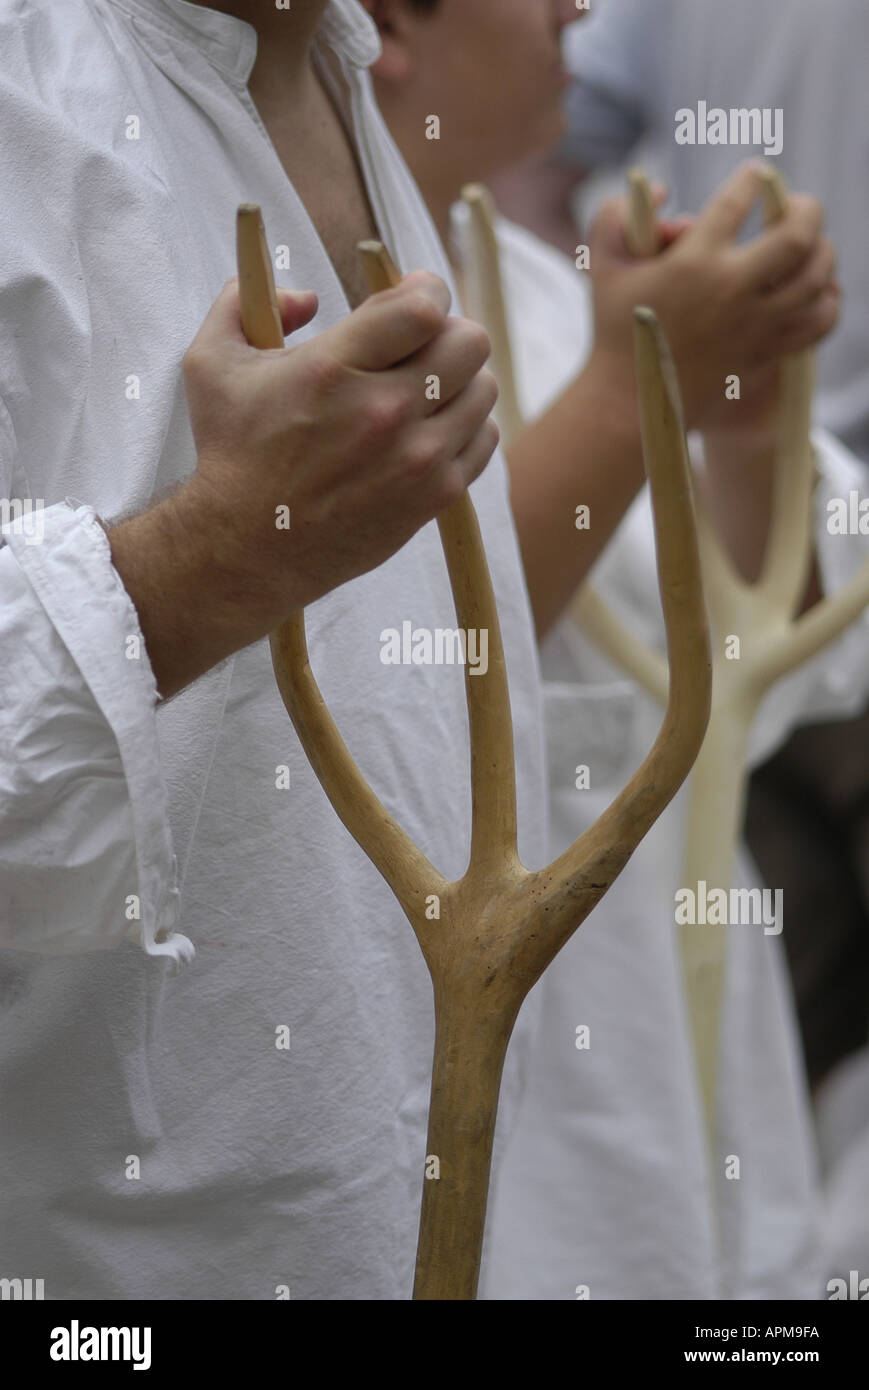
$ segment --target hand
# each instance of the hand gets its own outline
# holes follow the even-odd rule
[[[840,293],[834,278],[836,260],[833,246],[822,234],[823,212],[816,200],[800,195],[790,196],[784,218],[746,244],[737,244],[736,236],[761,193],[759,166],[747,163],[712,198],[698,218],[661,224],[663,251],[651,260],[636,260],[629,252],[624,238],[625,199],[615,199],[605,205],[592,231],[591,256],[597,351],[613,378],[623,381],[632,362],[631,309],[645,303],[656,310],[668,337],[679,375],[688,427],[714,428],[729,424],[738,415],[744,429],[768,422],[775,401],[777,365],[783,355],[812,346],[832,330],[838,318]],[[724,397],[727,377],[740,376],[740,402]]]
[[[159,692],[167,699],[223,659],[260,638],[319,596],[384,562],[425,523],[457,500],[486,465],[498,442],[497,428],[488,416],[498,395],[493,376],[482,369],[490,349],[486,332],[468,321],[447,317],[451,295],[443,281],[427,272],[414,272],[394,288],[372,297],[339,324],[301,345],[261,352],[249,346],[242,331],[237,282],[228,282],[185,356],[184,376],[198,456],[195,474],[181,490],[137,516],[108,528],[113,562],[137,610]],[[310,322],[316,311],[316,296],[283,292],[280,301],[285,335]],[[439,400],[430,388],[434,377],[439,383]]]
[[[480,326],[447,316],[451,296],[445,282],[426,272],[414,272],[394,288],[369,299],[349,317],[303,345],[270,351],[251,349],[242,333],[236,281],[226,285],[185,357],[184,376],[199,461],[184,502],[188,517],[200,509],[222,563],[274,623],[339,585],[382,563],[428,521],[459,498],[491,458],[499,435],[489,415],[498,393],[493,376],[482,368],[491,346]],[[282,293],[281,306],[286,334],[310,321],[317,305],[314,296]],[[289,508],[290,529],[276,527],[277,508]],[[428,400],[426,386],[436,376],[441,399]]]

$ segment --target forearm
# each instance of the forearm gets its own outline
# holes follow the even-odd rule
[[[542,417],[523,431],[508,449],[512,503],[538,637],[542,639],[589,572],[645,480],[635,391],[602,359],[593,357],[585,371]],[[588,506],[588,529],[577,527],[577,506]]]
[[[159,692],[168,699],[226,657],[266,635],[280,616],[232,551],[233,539],[229,526],[191,483],[171,497],[129,520],[107,528],[114,565],[136,609]]]
[[[703,436],[704,466],[698,485],[711,516],[716,530],[741,577],[750,583],[756,581],[761,571],[770,526],[775,458],[774,442],[762,437],[754,440],[722,433]]]
[[[773,484],[776,461],[775,441],[768,433],[755,436],[719,432],[704,437],[704,469],[700,486],[715,528],[740,576],[750,584],[760,577],[769,535],[773,501]],[[821,599],[822,591],[815,544],[812,537],[811,559],[805,591],[799,611],[804,612]]]

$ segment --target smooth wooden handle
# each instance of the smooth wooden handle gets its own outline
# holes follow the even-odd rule
[[[649,182],[642,170],[635,167],[628,172],[628,212],[625,230],[626,239],[629,249],[634,256],[645,259],[656,255],[660,247],[660,239],[656,223],[653,195]]]
[[[242,323],[246,338],[252,346],[262,349],[283,348],[284,340],[281,315],[277,299],[271,258],[268,250],[260,205],[247,203],[240,205],[237,212],[236,235],[237,257]]]
[[[402,277],[387,249],[382,242],[374,240],[365,240],[358,243],[357,249],[368,284],[370,295],[398,286]]]
[[[500,264],[496,225],[496,210],[490,191],[483,184],[469,184],[462,189],[461,198],[468,210],[469,224],[469,271],[466,277],[466,293],[469,315],[485,326],[490,338],[492,349],[490,366],[498,383],[499,395],[494,410],[503,446],[507,447],[523,428]]]

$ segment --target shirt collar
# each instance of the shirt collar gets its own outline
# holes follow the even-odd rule
[[[213,64],[236,80],[247,82],[256,57],[257,34],[251,25],[235,16],[184,0],[112,0],[116,5],[129,13],[147,18],[159,26],[182,32],[194,39]],[[356,67],[367,68],[380,56],[381,44],[376,24],[358,0],[329,0],[318,31],[317,40],[324,41],[345,60]]]
[[[377,26],[371,16],[358,0],[330,0],[322,19],[319,34],[342,56],[355,66],[362,68],[370,67],[380,56],[382,46]]]

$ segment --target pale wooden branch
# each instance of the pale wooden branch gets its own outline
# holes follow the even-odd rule
[[[521,431],[523,424],[515,372],[506,304],[503,289],[495,222],[495,209],[489,189],[479,184],[469,184],[462,189],[461,197],[468,210],[470,267],[466,282],[470,315],[486,327],[492,344],[491,369],[499,385],[499,398],[493,411],[504,447]]]
[[[764,692],[777,680],[813,658],[821,650],[842,634],[863,612],[869,603],[869,559],[857,569],[838,593],[815,604],[787,629],[773,636],[754,661],[754,669],[759,687]]]
[[[869,600],[869,562],[837,596],[827,599],[794,622],[805,587],[812,545],[811,497],[814,461],[810,438],[813,353],[803,352],[782,363],[771,523],[761,576],[754,585],[742,580],[717,535],[701,498],[697,499],[697,519],[702,568],[717,639],[713,675],[713,703],[709,729],[691,777],[681,884],[695,891],[700,880],[715,888],[730,888],[736,849],[744,818],[749,734],[761,700],[774,681],[803,663],[855,619]],[[715,1115],[727,932],[724,927],[687,924],[679,930],[687,1000],[711,1152],[716,1153]],[[631,175],[628,238],[633,247],[652,244],[652,202],[649,184],[638,170]],[[766,171],[762,196],[768,225],[784,214],[787,192],[781,177],[772,169]],[[723,637],[737,635],[744,649],[739,660],[726,660],[720,650]]]
[[[499,386],[499,401],[494,411],[503,444],[506,448],[524,427],[520,409],[502,280],[495,222],[495,208],[490,192],[482,185],[467,185],[461,192],[469,217],[468,242],[470,263],[465,279],[468,312],[487,329],[492,345],[491,366]],[[579,589],[571,607],[580,625],[615,663],[624,666],[662,706],[666,703],[668,670],[666,661],[654,648],[628,632],[621,620],[590,583],[586,581]],[[637,190],[638,216],[644,199],[642,180]],[[651,193],[646,184],[648,202],[651,210]],[[657,234],[652,234],[657,248]]]
[[[669,671],[666,659],[649,644],[638,637],[591,585],[586,583],[579,588],[568,606],[568,611],[572,618],[610,659],[662,706],[666,704],[668,691]]]
[[[660,248],[660,238],[657,227],[651,187],[644,173],[641,169],[635,167],[628,171],[628,209],[625,227],[625,236],[628,248],[634,256],[645,259],[656,255]]]
[[[785,358],[781,364],[773,492],[769,534],[761,573],[755,587],[758,601],[775,613],[785,612],[791,617],[799,610],[809,573],[812,549],[811,505],[814,456],[811,440],[811,422],[815,372],[813,351],[804,351]],[[770,166],[765,171],[762,198],[766,224],[770,227],[785,214],[788,188],[779,172]]]

